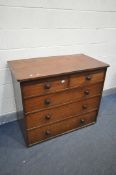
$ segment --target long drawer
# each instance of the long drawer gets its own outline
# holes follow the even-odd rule
[[[28,131],[27,132],[28,144],[31,145],[38,142],[45,140],[58,135],[61,134],[65,133],[65,132],[73,130],[78,128],[83,127],[87,125],[95,122],[96,120],[96,116],[97,112],[95,111],[93,112],[89,112],[91,113],[84,114],[80,116],[71,118],[57,123],[53,125],[49,125],[44,127],[39,128]]]
[[[99,95],[98,97],[96,97],[84,100],[78,102],[74,102],[61,106],[59,106],[55,108],[49,109],[42,111],[34,113],[29,114],[25,116],[26,124],[26,128],[29,129],[39,127],[43,125],[47,125],[58,121],[63,120],[72,116],[74,116],[78,115],[82,113],[85,113],[89,111],[97,109],[99,105],[100,99]]]
[[[99,95],[101,93],[103,85],[103,83],[99,83],[99,84],[92,85],[87,87],[77,88],[75,88],[63,91],[63,92],[53,94],[49,94],[44,96],[37,97],[26,99],[24,101],[24,107],[25,113],[27,113],[41,110],[42,109],[46,109],[53,106],[58,105],[60,105],[68,102],[73,101],[80,99],[84,99],[94,96]]]

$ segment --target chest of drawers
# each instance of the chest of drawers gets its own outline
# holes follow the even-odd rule
[[[8,62],[12,75],[13,84],[18,116],[19,121],[20,121],[27,145],[29,146],[65,133],[93,124],[96,122],[98,112],[102,93],[106,72],[107,68],[109,65],[97,60],[82,54],[78,55],[57,56],[44,58],[37,58],[9,61]]]

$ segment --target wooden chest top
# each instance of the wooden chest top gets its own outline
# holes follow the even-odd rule
[[[8,61],[9,66],[17,81],[24,81],[38,79],[50,77],[53,77],[66,74],[71,73],[81,72],[89,70],[94,70],[107,67],[110,66],[107,64],[92,58],[83,54],[78,54],[76,55],[58,56],[46,57],[38,58],[24,59],[18,60]]]

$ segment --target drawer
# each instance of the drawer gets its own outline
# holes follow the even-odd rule
[[[25,115],[26,125],[27,129],[37,127],[39,127],[43,125],[48,125],[48,124],[62,120],[63,120],[72,116],[76,116],[82,113],[84,113],[93,110],[97,109],[99,105],[100,100],[100,96],[88,99],[87,99],[77,102],[75,102],[61,106],[55,107],[57,108],[49,109],[35,113],[30,114],[26,116]]]
[[[103,81],[104,81],[105,73],[105,71],[101,71],[95,72],[96,71],[92,72],[89,72],[76,75],[72,75],[70,78],[70,87],[77,87],[81,86],[86,85],[97,83]]]
[[[94,96],[99,95],[101,93],[103,85],[101,82],[100,84],[96,84],[91,86],[80,88],[76,88],[55,93],[46,95],[44,96],[37,97],[26,99],[25,99],[23,103],[24,103],[24,107],[25,113],[33,112],[52,107],[52,106],[61,105],[65,103],[81,99],[85,99]]]
[[[52,79],[54,78],[48,79],[46,79],[40,82],[41,81],[35,80],[37,81],[26,82],[22,83],[22,91],[24,98],[35,96],[37,96],[53,92],[62,90],[67,88],[68,84],[68,78],[64,77],[59,77],[61,78]]]
[[[86,126],[87,125],[95,122],[96,121],[96,117],[97,113],[98,112],[95,111],[85,114],[82,115],[77,117],[73,117],[69,119],[55,123],[56,124],[46,126],[44,127],[39,128],[28,131],[27,132],[28,143],[29,145],[45,140],[58,135],[75,129]]]

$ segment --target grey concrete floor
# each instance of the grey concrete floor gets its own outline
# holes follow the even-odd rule
[[[17,122],[13,122],[0,126],[0,175],[116,175],[116,94],[110,95],[102,98],[102,101],[98,117],[97,124],[93,125],[56,138],[42,143],[29,148],[26,148],[22,135]]]

